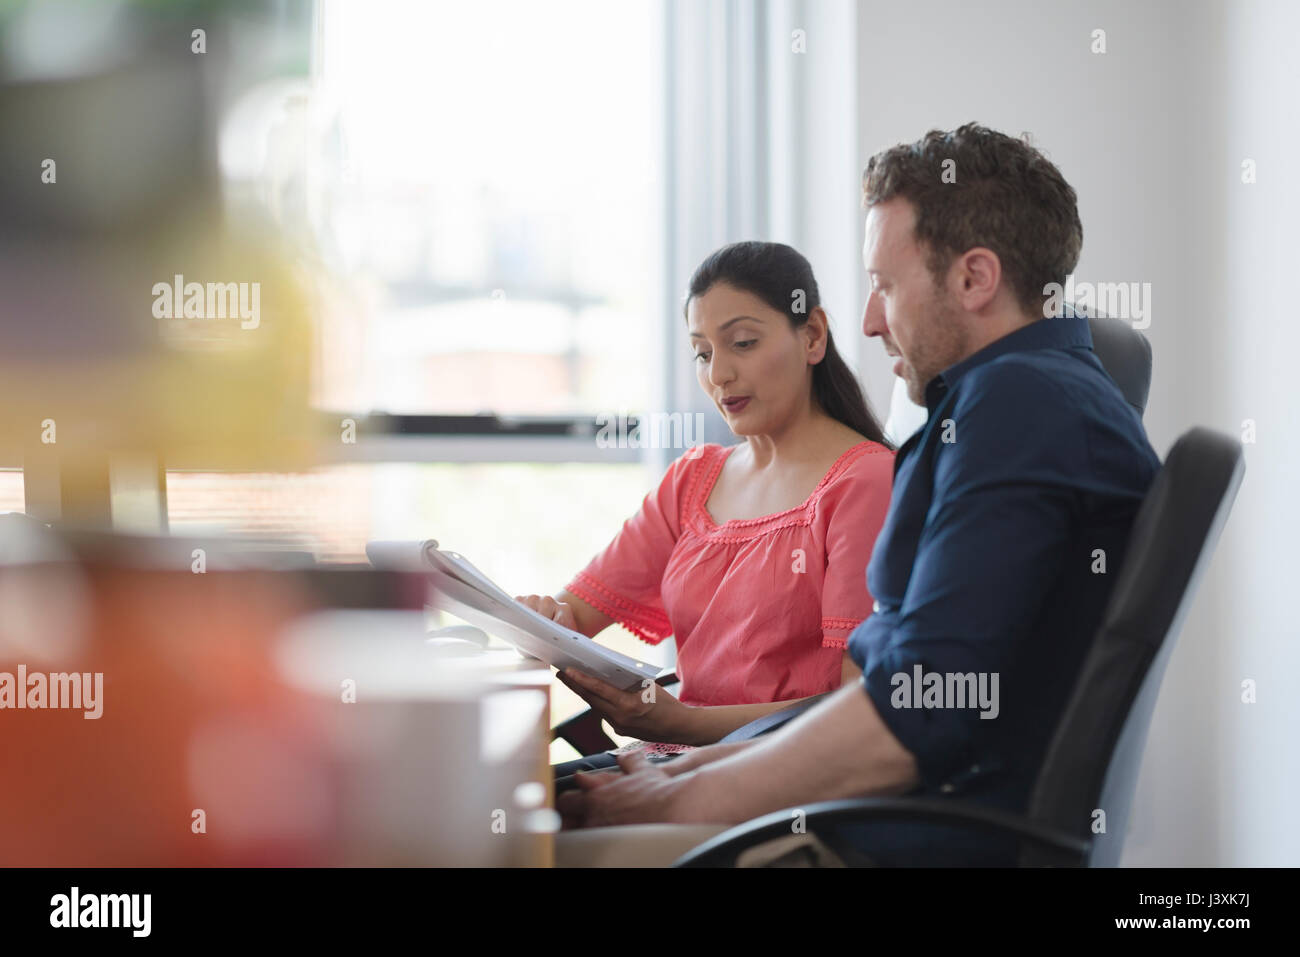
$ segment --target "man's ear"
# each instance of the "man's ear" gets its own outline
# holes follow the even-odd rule
[[[829,338],[829,317],[823,307],[817,306],[810,312],[807,323],[802,327],[801,331],[804,335],[807,349],[806,355],[810,364],[818,364],[824,359]]]
[[[986,247],[973,247],[955,259],[949,274],[949,286],[958,303],[968,312],[978,312],[987,306],[997,295],[1002,275],[1000,260],[996,253]]]

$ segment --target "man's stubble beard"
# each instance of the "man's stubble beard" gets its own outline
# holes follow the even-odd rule
[[[958,362],[965,354],[965,337],[963,329],[956,320],[957,308],[937,289],[931,300],[925,306],[927,318],[921,345],[916,351],[915,362],[904,358],[903,375],[910,399],[917,405],[926,406],[925,390],[930,381],[945,369]]]

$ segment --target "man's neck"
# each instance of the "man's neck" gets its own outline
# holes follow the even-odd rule
[[[1041,319],[1041,317],[1028,315],[1019,310],[1008,309],[975,320],[968,327],[970,333],[963,356],[956,361],[961,362],[1001,339]]]

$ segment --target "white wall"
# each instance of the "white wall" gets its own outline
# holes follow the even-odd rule
[[[1289,368],[1300,344],[1296,323],[1283,309],[1282,284],[1296,263],[1297,187],[1289,160],[1300,154],[1295,103],[1300,99],[1300,75],[1291,46],[1300,31],[1300,11],[1287,2],[1039,2],[1008,0],[978,3],[862,1],[857,8],[858,171],[877,149],[972,120],[1015,134],[1030,131],[1078,192],[1085,242],[1077,280],[1151,282],[1154,373],[1146,423],[1153,444],[1162,456],[1180,433],[1199,423],[1237,434],[1244,417],[1257,421],[1259,442],[1247,447],[1247,476],[1236,508],[1174,652],[1154,719],[1124,860],[1131,865],[1300,865],[1300,828],[1292,812],[1300,780],[1300,698],[1289,686],[1300,662],[1296,627],[1288,609],[1289,545],[1300,540],[1300,526],[1286,496],[1300,469],[1284,429],[1300,420]],[[860,339],[860,373],[877,409],[886,410],[892,380],[879,343]],[[1259,183],[1240,183],[1240,162],[1248,156],[1259,163]],[[1259,681],[1258,704],[1241,704],[1241,680]],[[1106,30],[1107,53],[1091,53],[1092,30]],[[865,294],[858,265],[857,305]]]
[[[855,123],[844,119],[857,115],[857,8],[845,0],[777,0],[770,9],[773,71],[786,68],[790,82],[789,128],[773,132],[771,147],[774,158],[784,155],[796,189],[783,191],[779,177],[780,161],[775,158],[772,195],[782,196],[790,207],[788,238],[813,264],[823,305],[829,314],[837,347],[850,365],[854,365],[861,337],[861,303],[858,297],[862,259],[853,252],[861,246],[861,223],[856,199],[861,170],[858,161],[858,131]],[[794,52],[794,31],[803,30],[804,52]],[[875,408],[882,423],[888,406],[876,401]],[[781,230],[773,229],[773,238],[782,238]]]
[[[1218,243],[1218,267],[1203,278],[1222,290],[1227,309],[1206,319],[1215,331],[1201,369],[1215,385],[1213,422],[1229,430],[1248,417],[1256,421],[1259,441],[1247,447],[1247,474],[1238,506],[1224,538],[1218,585],[1223,610],[1214,639],[1223,649],[1215,689],[1227,702],[1215,740],[1221,768],[1223,864],[1300,865],[1300,739],[1300,699],[1295,683],[1300,673],[1300,626],[1295,618],[1295,549],[1300,537],[1300,512],[1293,497],[1300,484],[1300,451],[1293,438],[1300,421],[1295,383],[1300,334],[1294,316],[1295,295],[1288,295],[1300,252],[1295,232],[1300,216],[1300,186],[1296,159],[1300,154],[1300,68],[1294,45],[1300,33],[1300,7],[1288,0],[1234,4],[1228,8],[1223,39],[1226,48],[1228,112],[1221,151],[1226,168],[1218,185],[1227,225]],[[1253,707],[1233,703],[1243,677],[1258,681],[1258,701]],[[1259,179],[1253,186],[1240,183],[1239,165],[1247,156],[1258,163]]]

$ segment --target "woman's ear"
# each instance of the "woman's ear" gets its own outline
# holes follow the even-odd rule
[[[829,318],[823,307],[817,306],[810,313],[807,321],[800,330],[805,339],[806,358],[809,364],[818,364],[824,359],[829,339]]]

